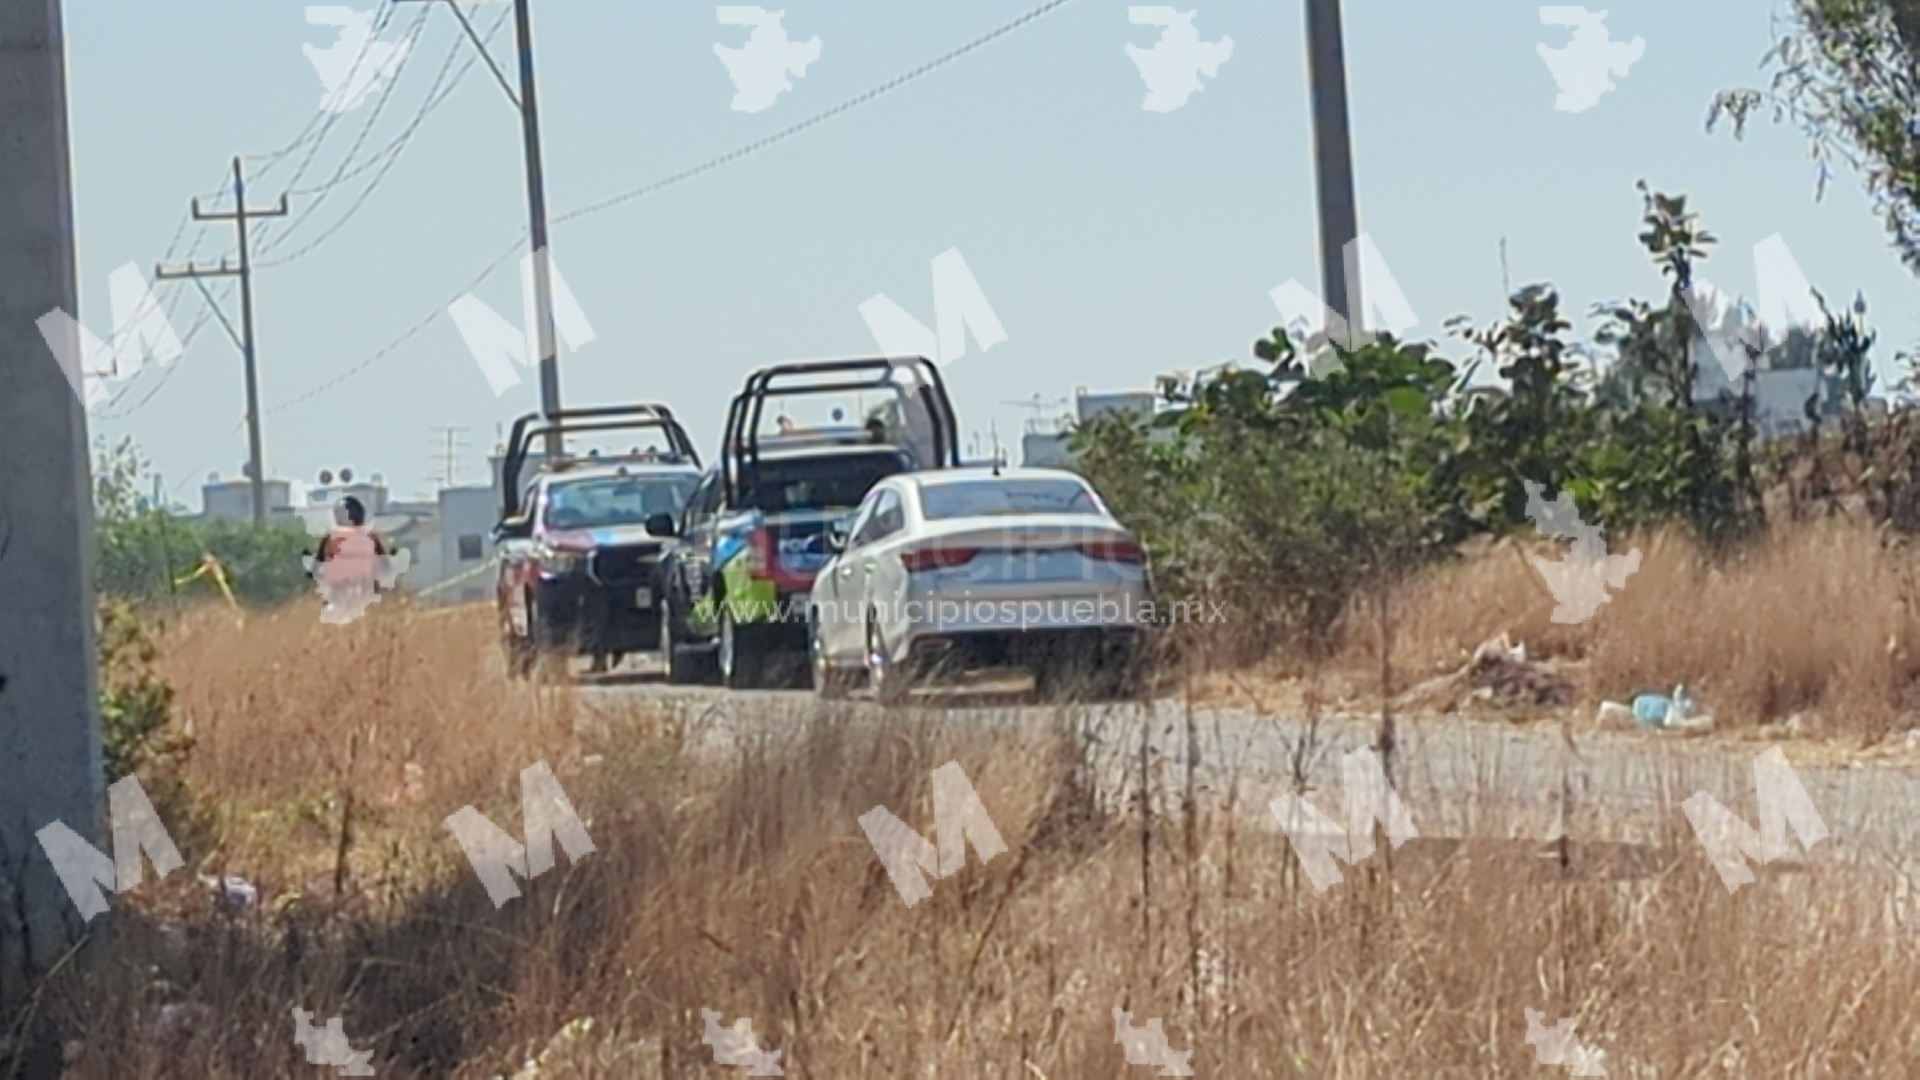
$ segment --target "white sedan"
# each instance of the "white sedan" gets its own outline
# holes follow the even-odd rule
[[[863,680],[883,699],[898,700],[916,682],[990,668],[1021,667],[1031,671],[1044,694],[1087,688],[1106,696],[1132,687],[1153,609],[1145,551],[1081,477],[1062,470],[959,468],[898,474],[872,487],[847,524],[828,534],[833,557],[816,577],[809,600],[810,646],[816,690],[837,697]]]

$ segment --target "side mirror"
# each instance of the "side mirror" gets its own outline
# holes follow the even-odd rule
[[[672,514],[664,513],[658,513],[649,516],[645,522],[645,528],[649,534],[658,537],[672,537],[678,534],[677,523]]]
[[[825,536],[825,545],[830,552],[837,554],[843,551],[848,539],[846,524],[837,522],[829,526]]]
[[[531,538],[532,533],[532,521],[530,516],[502,519],[494,528],[492,537],[495,543],[503,540]]]

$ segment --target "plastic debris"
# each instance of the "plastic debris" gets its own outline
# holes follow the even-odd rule
[[[1635,719],[1644,726],[1657,727],[1665,726],[1672,706],[1672,699],[1666,695],[1650,692],[1643,692],[1636,695],[1633,701],[1632,708]]]
[[[1636,721],[1633,706],[1620,702],[1608,700],[1600,702],[1596,719],[1601,726],[1615,728],[1632,726]]]
[[[216,1027],[220,1015],[208,1005],[194,1002],[163,1004],[155,1013],[148,1027],[148,1037],[157,1041],[164,1041],[188,1038],[198,1031]]]
[[[209,889],[222,906],[230,910],[239,911],[250,910],[258,904],[259,895],[257,887],[245,879],[235,875],[224,875],[218,878],[200,877],[201,883]]]
[[[1630,718],[1638,726],[1663,730],[1700,731],[1710,730],[1714,724],[1711,715],[1705,713],[1697,699],[1689,694],[1683,683],[1676,686],[1670,695],[1644,690],[1636,693],[1630,705],[1615,701],[1601,701],[1597,718],[1603,725],[1617,726]]]

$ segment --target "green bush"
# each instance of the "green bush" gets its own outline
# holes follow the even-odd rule
[[[1438,357],[1436,346],[1380,338],[1353,349],[1322,341],[1296,342],[1281,328],[1252,346],[1261,367],[1224,366],[1198,378],[1163,377],[1160,390],[1169,407],[1143,426],[1137,418],[1105,416],[1076,428],[1070,443],[1079,467],[1152,551],[1157,586],[1168,599],[1224,599],[1237,621],[1254,623],[1259,642],[1324,650],[1338,645],[1340,619],[1361,593],[1448,557],[1468,538],[1534,529],[1526,514],[1528,480],[1573,496],[1586,521],[1616,529],[1679,523],[1722,551],[1754,535],[1764,523],[1760,472],[1777,468],[1786,450],[1757,446],[1749,402],[1729,395],[1707,403],[1694,401],[1692,315],[1683,300],[1713,239],[1681,197],[1655,193],[1643,185],[1642,244],[1670,284],[1662,303],[1628,300],[1596,309],[1603,322],[1590,349],[1572,344],[1552,286],[1533,284],[1513,293],[1504,319],[1478,331],[1452,319],[1447,326],[1477,352],[1461,365]],[[1823,331],[1794,339],[1795,362],[1820,368],[1849,411],[1848,445],[1862,447],[1873,335],[1860,323],[1865,301],[1856,300],[1851,313],[1829,314]],[[1475,380],[1481,366],[1491,366],[1498,382]],[[1584,358],[1610,353],[1610,364]]]
[[[299,524],[278,523],[257,527],[247,522],[204,522],[178,515],[140,494],[140,482],[147,466],[129,440],[96,455],[96,576],[98,592],[108,597],[144,603],[171,596],[219,598],[218,586],[207,577],[190,578],[209,554],[221,564],[237,600],[252,606],[269,606],[291,600],[312,588],[300,557],[315,544]]]
[[[191,742],[170,725],[174,691],[152,667],[157,652],[150,634],[133,605],[124,601],[103,599],[99,602],[97,625],[104,771],[107,784],[155,765],[169,772],[191,748]]]

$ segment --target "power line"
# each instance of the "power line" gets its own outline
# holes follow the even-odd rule
[[[237,276],[240,284],[243,328],[242,348],[245,366],[253,520],[256,527],[265,520],[264,473],[252,307],[251,273],[247,224],[249,217],[274,217],[287,215],[287,202],[283,194],[274,209],[259,211],[248,208],[241,158],[236,155],[232,160],[235,209],[231,214],[202,214],[196,200],[190,209],[196,221],[235,221],[237,231],[238,265],[230,268],[224,257],[217,268],[202,269],[191,263],[182,271],[169,271],[163,266],[156,266],[156,278],[199,278],[205,276]]]
[[[334,185],[354,178],[377,166],[383,156],[400,148],[408,141],[426,115],[447,99],[466,73],[466,67],[456,74],[454,85],[435,96],[433,91],[438,88],[452,59],[451,53],[436,78],[434,86],[429,88],[427,99],[408,124],[370,159],[316,187],[290,189],[288,194],[293,197],[322,192]],[[504,15],[488,30],[487,39],[496,36],[505,19]]]
[[[492,34],[490,30],[487,40],[483,40],[475,31],[470,20],[459,8],[456,0],[446,0],[447,6],[476,50],[486,62],[491,73],[516,108],[525,108],[520,97],[509,83],[487,46]]]
[[[282,161],[311,139],[312,146],[290,184],[296,184],[311,163],[320,145],[342,114],[322,107],[316,109],[300,133],[279,150],[260,155],[242,155],[261,164],[254,177],[256,183]],[[182,356],[166,366],[160,378],[136,404],[121,413],[103,411],[95,418],[104,421],[126,419],[152,401],[184,359],[185,351],[211,317],[212,311],[205,308],[182,337]],[[348,71],[349,82],[357,75],[372,46],[389,25],[398,7],[392,0],[384,0],[383,6]],[[171,262],[188,225],[194,219],[191,209],[183,214],[160,262]],[[114,407],[135,389],[131,378],[106,404],[107,409]],[[177,314],[181,294],[176,293],[167,303],[165,318],[171,323]],[[191,263],[206,234],[197,233],[184,258]],[[113,338],[125,333],[139,317],[137,311],[125,324],[114,328]],[[217,302],[224,303],[231,298],[234,286],[227,282]],[[229,188],[224,184],[202,197],[211,200],[227,192]],[[332,182],[315,190],[324,191]],[[416,31],[423,19],[416,22]]]
[[[153,399],[167,383],[173,373],[184,361],[185,350],[189,348],[200,330],[213,316],[204,308],[201,315],[181,338],[182,356],[166,366],[160,378],[138,402],[123,412],[117,413],[104,412],[93,418],[100,421],[124,420],[136,413]],[[127,388],[105,403],[110,407],[116,404],[131,391],[131,379]],[[224,296],[219,302],[224,302]]]
[[[172,362],[165,365],[160,379],[139,403],[122,413],[107,412],[133,391],[135,379],[126,378],[119,390],[105,403],[100,412],[89,414],[94,419],[103,421],[124,419],[150,401],[171,376],[172,372],[184,359],[186,350],[209,317],[204,308],[201,315],[181,338],[182,354]],[[193,220],[190,208],[183,216],[160,261],[171,262],[187,226]],[[177,314],[181,294],[175,293],[168,299],[163,316],[171,326]],[[111,340],[128,331],[137,320],[139,313],[138,308],[126,322],[113,328]],[[197,233],[184,258],[188,261],[192,260],[204,238],[205,233]],[[226,190],[224,186],[203,197],[214,199]],[[231,285],[226,292],[231,294]]]
[[[1049,0],[1042,4],[944,54],[859,95],[782,130],[671,176],[553,218],[555,225],[582,218],[663,189],[749,155],[899,88],[1073,1]],[[444,313],[447,306],[484,282],[496,269],[518,252],[529,230],[522,229],[512,244],[476,275],[466,288],[409,327],[401,335],[355,366],[294,398],[265,410],[273,414],[302,404],[367,369],[412,338]]]
[[[270,172],[283,160],[307,142],[316,125],[320,125],[320,131],[312,137],[323,141],[327,133],[342,114],[326,108],[324,97],[321,106],[317,108],[299,134],[281,149],[258,155],[244,155],[248,160],[261,163],[256,175],[256,180]],[[349,81],[359,72],[360,67],[380,33],[384,32],[397,8],[392,0],[383,0],[383,9],[376,16],[377,20],[370,28],[370,32],[349,70],[347,77]]]
[[[283,266],[309,254],[347,224],[364,204],[398,160],[415,132],[433,108],[451,94],[474,63],[470,56],[465,66],[455,75],[454,80],[438,98],[430,98],[420,109],[395,141],[389,144],[392,152],[380,151],[386,157],[371,159],[360,171],[372,166],[373,160],[379,160],[378,172],[348,207],[343,215],[304,246],[292,253],[260,264],[263,269]],[[438,88],[454,58],[451,52],[435,81],[434,87]],[[336,173],[336,178],[320,188],[322,192],[329,190],[342,178]],[[498,21],[493,30],[500,29]]]
[[[173,485],[169,493],[176,496],[187,484],[192,483],[202,468],[222,452],[234,435],[242,431],[247,426],[244,419],[235,424],[208,453],[193,466],[188,469],[182,480]]]
[[[627,201],[647,195],[756,152],[877,98],[921,77],[1067,4],[1073,0],[1050,0],[976,38],[906,73],[796,124],[680,173],[560,216],[553,221],[556,225],[595,213]]]
[[[341,114],[321,109],[316,112],[300,135],[280,150],[266,155],[242,155],[252,160],[261,160],[266,162],[256,179],[308,141],[307,133],[312,131],[317,122],[321,129],[311,138],[311,148],[290,183],[296,183],[310,166],[320,146]],[[344,172],[346,164],[352,160],[387,100],[387,95],[383,95],[382,101],[374,110],[359,139],[351,146],[341,167],[329,181],[312,188],[293,188],[292,193],[323,193],[339,183],[372,167],[372,161],[350,172]],[[122,420],[128,418],[152,401],[169,381],[179,361],[167,366],[161,377],[138,402],[120,413],[103,412],[97,418],[101,420]],[[397,7],[390,0],[362,46],[347,77],[350,81],[363,62],[378,35],[384,31]],[[259,263],[252,268],[259,269],[282,265],[309,252],[346,222],[344,218],[313,242],[293,255],[280,259]],[[451,92],[451,88],[425,105],[394,142],[388,144],[388,149],[406,140],[428,112]],[[211,312],[204,308],[201,313],[183,336],[183,349],[189,345],[209,320]],[[183,216],[175,237],[162,261],[171,261],[180,234],[191,219],[191,214]],[[262,250],[272,250],[275,240],[284,241],[288,233],[284,232],[278,235],[264,237],[260,245]],[[133,388],[130,384],[106,403],[109,409],[118,404]],[[224,303],[232,297],[233,287],[230,283],[224,286],[218,302]],[[438,88],[452,59],[451,53],[434,83],[434,89]],[[172,319],[179,302],[178,294],[169,301],[168,319]],[[290,231],[314,211],[312,206],[287,227]],[[359,200],[350,208],[346,217],[350,217],[367,195],[364,191]],[[201,240],[197,236],[193,248],[189,250],[186,258],[190,261]],[[416,20],[415,32],[424,20],[424,15],[421,20]]]
[[[315,196],[301,213],[289,221],[283,231],[262,237],[262,253],[273,250],[280,245],[324,204],[328,194],[341,182],[342,175],[358,153],[394,96],[394,88],[415,53],[410,47],[401,58],[390,85],[380,94],[331,179],[311,190],[304,190],[300,193]],[[315,140],[300,168],[288,183],[289,195],[311,166],[327,131],[323,129],[320,138]],[[371,31],[362,45],[363,57],[385,25]],[[414,41],[425,20],[423,16],[415,21],[406,40]],[[327,129],[343,114],[335,113],[327,120]],[[274,265],[263,261],[262,268]],[[387,10],[388,15],[394,9],[390,6]],[[447,63],[451,63],[452,57],[450,53]]]
[[[298,135],[281,149],[262,155],[242,155],[246,159],[263,163],[254,175],[256,183],[281,161],[308,142],[312,132],[312,147],[293,179],[294,184],[309,166],[315,153],[341,114],[319,107]],[[373,44],[390,23],[397,6],[390,0],[385,0],[385,5],[351,65],[347,77],[350,81],[358,72]],[[167,365],[160,379],[138,403],[121,413],[102,412],[96,418],[103,421],[126,419],[153,399],[170,378],[180,359]],[[181,219],[159,262],[171,262],[186,228],[194,218],[190,209]],[[209,311],[204,310],[182,338],[183,352],[209,320]],[[134,389],[130,381],[105,404],[109,410]],[[168,302],[165,316],[170,323],[177,313],[180,294],[176,294]],[[184,258],[191,263],[205,235],[198,233]],[[218,301],[223,303],[231,298],[233,285],[227,283]],[[203,197],[211,200],[229,190],[224,185]],[[114,328],[115,337],[133,324],[131,316],[126,326]],[[320,130],[314,134],[315,124],[320,124]]]
[[[170,261],[184,234],[186,227],[192,220],[191,211],[183,214],[169,243],[161,261]],[[113,340],[130,330],[144,312],[137,308],[123,323],[113,326],[108,340]],[[192,258],[192,251],[196,250],[204,234],[196,234],[193,247],[186,258]],[[165,314],[170,322],[178,303],[176,299]],[[226,190],[225,185],[202,197],[213,198]]]
[[[310,166],[316,154],[342,113],[324,108],[324,103],[310,118],[299,134],[278,150],[259,155],[242,155],[243,159],[262,163],[254,177],[256,183],[304,144],[310,147],[289,185],[297,184]],[[380,35],[385,32],[398,8],[392,0],[385,0],[346,75],[348,83],[356,76]],[[103,421],[127,419],[151,402],[169,381],[180,360],[176,360],[163,371],[160,378],[137,403],[120,413],[102,411],[96,418]],[[204,309],[182,337],[183,354],[211,318],[212,310]],[[187,224],[194,219],[190,210],[182,218],[160,261],[171,262]],[[361,135],[349,150],[347,160],[351,160],[385,103],[384,95]],[[284,239],[284,234],[274,237],[264,225],[258,238],[261,250],[272,250],[274,240]],[[107,409],[113,408],[135,389],[130,381],[105,404]],[[313,189],[297,189],[290,193],[323,192],[343,179],[337,171],[334,179]],[[168,300],[165,316],[170,323],[177,313],[180,294],[176,294]],[[197,234],[184,259],[191,263],[205,234]],[[234,286],[226,282],[216,303],[223,304],[232,298]],[[228,191],[224,185],[204,197],[211,200]],[[301,217],[289,225],[290,230],[312,212],[310,206]],[[291,261],[287,259],[252,267],[256,269]],[[424,19],[415,23],[416,33]],[[418,116],[408,130],[418,124]],[[116,328],[115,335],[121,333],[124,328]]]
[[[440,317],[455,300],[476,288],[500,266],[521,250],[522,239],[516,239],[505,251],[486,266],[455,296],[417,321],[399,336],[364,360],[336,376],[294,398],[266,409],[269,415],[297,406],[335,387],[368,368],[414,337]],[[520,234],[524,238],[526,229]]]

